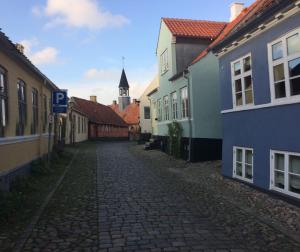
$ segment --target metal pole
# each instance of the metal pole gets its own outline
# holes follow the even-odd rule
[[[48,147],[47,162],[49,167],[50,161],[50,154],[51,150],[50,152],[51,146],[51,137],[52,127],[51,123],[52,125],[51,119],[52,121],[52,100],[53,98],[51,93],[51,95],[50,112],[48,118],[48,123],[49,121],[48,128]],[[46,83],[46,80],[45,81]]]

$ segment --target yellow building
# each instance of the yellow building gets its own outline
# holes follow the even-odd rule
[[[53,90],[59,90],[56,86],[31,63],[23,54],[23,46],[18,44],[16,45],[9,40],[4,33],[0,32],[0,190],[8,190],[10,182],[16,175],[24,173],[28,170],[32,161],[47,154],[48,150],[48,143],[49,123],[48,118],[51,111],[51,95]],[[50,148],[52,148],[54,137],[52,133],[50,140]]]

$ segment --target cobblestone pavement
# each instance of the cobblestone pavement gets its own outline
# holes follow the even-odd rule
[[[131,151],[132,144],[123,142],[121,143],[91,143],[83,145],[72,167],[66,176],[62,184],[53,197],[24,247],[24,251],[141,251],[153,252],[158,251],[229,251],[233,252],[246,251],[300,251],[299,245],[275,230],[240,211],[235,207],[222,202],[202,190],[197,192],[197,200],[195,200],[195,188],[184,182],[164,169],[164,163],[159,164],[154,160],[146,159],[141,155]],[[250,223],[254,223],[246,232],[239,227]],[[237,219],[234,223],[229,219]],[[270,241],[269,236],[273,237]]]
[[[97,251],[98,241],[98,212],[96,192],[96,159],[95,144],[84,144],[76,157],[71,168],[66,175],[61,185],[58,189],[49,203],[26,243],[22,251],[74,251]]]

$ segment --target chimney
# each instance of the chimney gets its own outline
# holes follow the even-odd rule
[[[97,96],[93,95],[94,96],[90,96],[90,101],[98,103],[97,102]]]
[[[244,8],[244,3],[240,3],[236,2],[237,3],[232,3],[230,7],[231,13],[230,22],[234,20],[242,11]]]
[[[17,49],[20,53],[24,54],[24,46],[21,44],[20,43],[16,43],[16,45],[15,45]]]
[[[117,101],[115,100],[113,100],[113,105],[117,105]]]

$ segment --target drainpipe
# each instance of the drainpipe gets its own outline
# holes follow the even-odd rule
[[[187,81],[187,85],[188,99],[188,114],[189,132],[189,145],[188,162],[192,161],[191,160],[191,154],[192,136],[192,130],[191,113],[191,101],[190,103],[191,98],[190,85],[189,70],[187,69],[183,71],[183,79],[184,77]]]
[[[150,120],[151,134],[151,139],[153,135],[153,130],[154,130],[152,122],[152,110],[151,109],[152,101],[150,97],[148,97],[149,102],[150,106]]]

